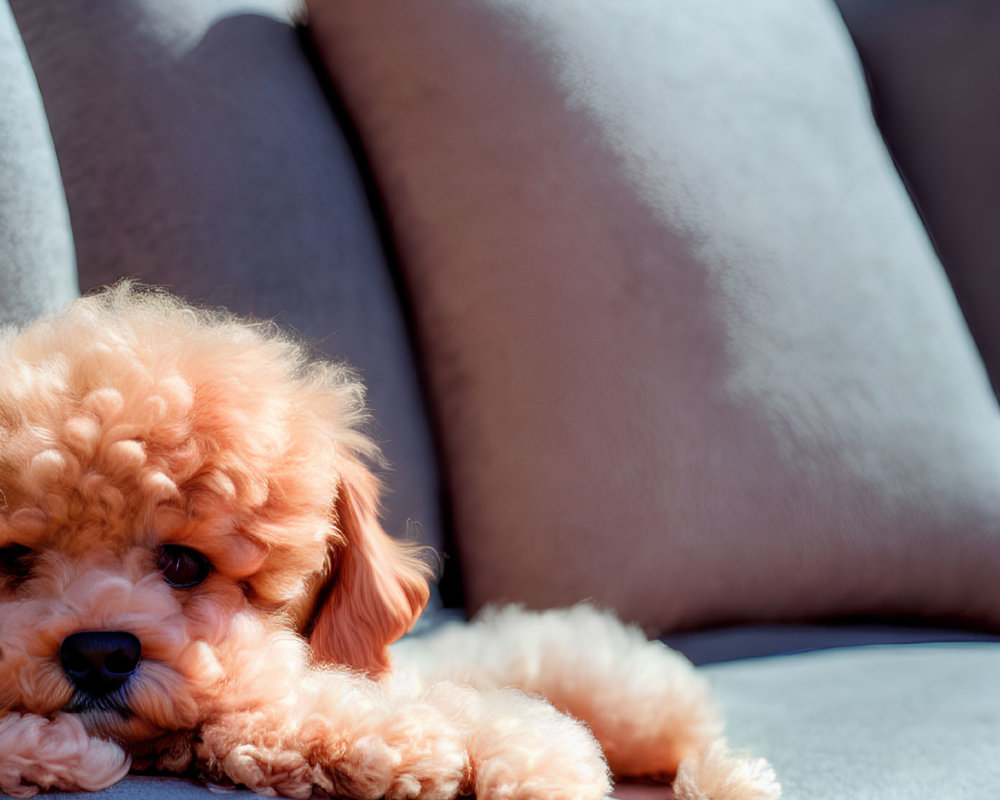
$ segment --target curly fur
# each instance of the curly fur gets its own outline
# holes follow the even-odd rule
[[[777,797],[777,786],[766,765],[734,756],[726,749],[703,682],[681,657],[603,613],[584,607],[540,614],[509,608],[435,637],[389,646],[411,627],[427,600],[429,571],[417,546],[391,539],[377,524],[379,485],[367,466],[378,454],[366,435],[362,387],[347,368],[318,360],[274,326],[189,307],[170,295],[121,284],[0,339],[0,683],[0,790],[22,798],[50,788],[95,790],[115,783],[132,767],[186,774],[297,798],[322,793],[359,800],[385,798],[601,798],[609,789],[609,773],[673,778],[677,797],[740,800]],[[125,683],[106,698],[89,697],[68,678],[58,654],[66,637],[81,631],[126,631],[141,641],[141,662]],[[208,576],[186,589],[168,585],[155,554],[164,545],[189,547],[209,559]]]

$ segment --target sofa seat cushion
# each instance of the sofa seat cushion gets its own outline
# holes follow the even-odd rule
[[[201,784],[181,778],[130,775],[108,789],[96,792],[51,792],[39,795],[47,800],[55,800],[59,798],[74,798],[78,800],[134,800],[138,798],[145,800],[206,800],[223,797],[233,800],[243,800],[260,799],[260,795],[245,789],[235,789],[228,787],[207,787]]]
[[[1000,747],[995,734],[1000,728],[1000,643],[955,643],[844,648],[791,656],[746,660],[703,667],[726,714],[730,744],[770,759],[784,787],[783,800],[840,800],[846,797],[879,800],[911,800],[918,797],[962,798],[966,800],[993,798],[1000,781]],[[115,800],[134,797],[192,800],[214,796],[212,791],[183,779],[132,777],[105,791],[85,796],[97,800]],[[613,795],[621,800],[669,800],[673,795],[665,788],[627,784],[617,787]],[[255,797],[244,790],[225,790],[228,797]],[[84,796],[54,793],[46,797]]]
[[[726,713],[730,743],[770,759],[784,788],[783,800],[841,800],[845,798],[871,798],[879,800],[911,800],[918,797],[980,799],[995,797],[1000,776],[1000,645],[971,643],[850,648],[792,656],[721,664],[704,668]]]

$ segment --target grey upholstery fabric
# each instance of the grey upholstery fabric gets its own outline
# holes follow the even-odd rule
[[[452,491],[456,541],[469,607],[514,600],[536,608],[565,605],[588,597],[659,633],[720,624],[874,614],[960,620],[1000,628],[1000,410],[952,292],[874,125],[855,50],[830,0],[687,0],[683,2],[591,0],[581,14],[576,0],[458,0],[424,3],[311,0],[316,41],[359,126],[398,238]]]
[[[717,665],[704,668],[727,718],[730,743],[771,759],[784,786],[783,800],[911,800],[924,797],[993,800],[1000,781],[1000,742],[995,735],[1000,726],[1000,643],[863,647]],[[182,799],[213,796],[211,791],[182,780],[131,777],[111,789],[87,797],[111,800],[136,797]],[[251,793],[239,791],[226,796],[249,797]],[[72,796],[58,792],[50,797]]]
[[[0,323],[19,322],[60,306],[76,294],[76,282],[72,244],[64,194],[38,88],[19,34],[7,4],[0,2],[0,276]]]
[[[410,530],[431,545],[439,545],[438,488],[430,441],[401,312],[355,159],[303,51],[283,0],[191,0],[165,5],[154,0],[62,4],[53,0],[15,0],[12,5],[42,90],[62,170],[76,244],[81,285],[84,290],[126,275],[169,287],[190,299],[263,318],[275,318],[299,331],[333,357],[344,357],[361,371],[389,463],[386,530],[400,537]]]
[[[917,798],[953,798],[957,800],[994,800],[1000,779],[1000,644],[860,648],[721,665],[705,668],[729,721],[729,742],[771,759],[784,788],[783,800],[913,800]]]
[[[192,781],[176,778],[137,776],[130,776],[108,789],[94,793],[54,792],[45,794],[44,798],[75,798],[82,800],[201,800],[214,797],[224,797],[242,800],[249,798],[259,798],[260,796],[248,790],[224,789],[211,789]]]
[[[87,287],[126,273],[169,285],[194,297],[267,316],[277,315],[364,369],[395,473],[389,527],[397,533],[410,515],[424,522],[429,538],[437,530],[436,481],[401,323],[394,310],[384,262],[351,155],[302,60],[280,2],[229,3],[224,0],[182,0],[159,7],[153,0],[58,3],[53,0],[15,0],[41,78],[63,168]],[[1000,644],[851,649],[717,665],[705,668],[730,721],[731,742],[769,757],[778,769],[788,800],[939,798],[994,799],[1000,780]],[[62,188],[35,82],[5,3],[0,7],[0,319],[26,318],[64,303],[75,291],[73,252]],[[702,662],[750,655],[820,646],[832,629],[741,628],[673,637],[671,642]],[[89,795],[54,793],[48,797],[189,799],[217,796],[212,790],[181,779],[131,777],[107,791]],[[256,797],[245,791],[225,791],[228,797]]]

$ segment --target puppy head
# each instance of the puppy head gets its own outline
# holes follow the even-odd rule
[[[375,675],[388,668],[387,646],[409,628],[427,600],[427,572],[413,546],[390,539],[377,523],[378,482],[365,466],[378,452],[359,429],[364,421],[362,388],[344,367],[312,360],[273,327],[189,308],[167,295],[120,285],[0,339],[0,670],[0,707],[50,715],[61,710],[79,714],[96,731],[130,742],[197,725],[200,716],[218,708],[254,654],[281,642],[281,658],[340,664]]]

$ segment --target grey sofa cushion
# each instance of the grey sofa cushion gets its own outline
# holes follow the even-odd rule
[[[784,786],[783,800],[906,800],[935,797],[968,800],[993,800],[1000,781],[1000,747],[995,732],[1000,729],[1000,643],[861,647],[716,665],[703,668],[727,716],[730,743],[771,759]],[[210,790],[184,780],[131,777],[109,790],[86,797],[111,800],[137,797],[182,800],[214,796]],[[617,797],[670,798],[668,789],[627,787],[615,793]],[[243,798],[255,795],[235,790],[225,796]],[[57,792],[50,797],[71,796]]]
[[[1000,644],[951,644],[848,649],[781,658],[732,663],[705,668],[719,700],[727,711],[730,743],[771,759],[784,789],[783,800],[913,800],[917,798],[953,798],[957,800],[994,800],[1000,780]]]
[[[363,373],[377,425],[375,433],[394,469],[387,474],[386,528],[395,535],[406,534],[409,520],[424,542],[439,546],[438,489],[430,439],[395,290],[355,159],[296,35],[285,0],[201,0],[164,5],[156,0],[64,4],[46,0],[14,0],[13,7],[42,89],[62,170],[76,244],[82,289],[128,275],[169,287],[191,299],[266,318],[275,317],[306,335],[332,356],[345,358]]]
[[[76,294],[76,280],[68,214],[55,156],[38,88],[19,33],[6,3],[0,3],[0,323],[19,322],[62,305]]]
[[[56,792],[46,793],[42,798],[76,798],[80,800],[203,800],[222,797],[244,800],[248,798],[260,798],[260,796],[248,790],[215,787],[209,788],[197,783],[180,778],[137,776],[130,776],[108,789],[95,793]]]
[[[831,0],[697,0],[589,3],[501,0],[371,3],[364,0],[310,0],[314,33],[368,148],[401,248],[454,499],[455,531],[469,605],[515,600],[539,608],[591,598],[660,633],[721,624],[867,614],[906,615],[1000,626],[1000,410],[947,281],[874,125],[856,53]]]

